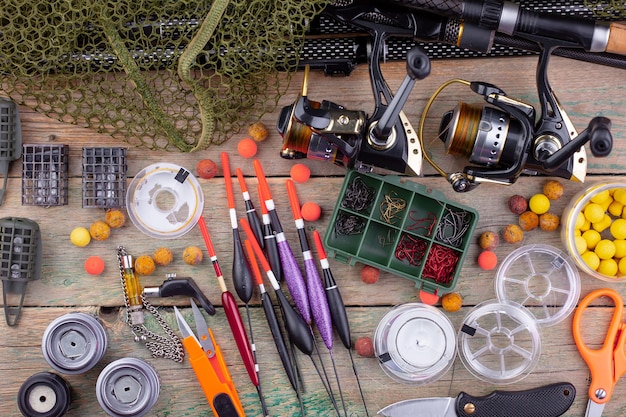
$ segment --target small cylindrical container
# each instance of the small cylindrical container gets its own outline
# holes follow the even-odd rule
[[[420,385],[432,382],[438,379],[448,371],[452,365],[456,356],[456,340],[455,331],[449,319],[437,308],[421,303],[406,303],[398,306],[391,310],[382,318],[377,327],[374,336],[374,350],[383,371],[390,377],[398,382],[409,384]]]

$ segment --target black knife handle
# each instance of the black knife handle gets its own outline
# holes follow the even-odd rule
[[[481,397],[473,397],[462,391],[457,398],[456,405],[456,412],[459,417],[558,417],[565,413],[574,401],[575,395],[575,387],[569,383],[558,383],[522,391],[495,391],[488,395]]]

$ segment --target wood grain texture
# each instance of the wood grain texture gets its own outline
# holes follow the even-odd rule
[[[46,326],[55,318],[72,311],[86,311],[99,317],[107,331],[110,346],[98,366],[82,375],[63,375],[72,387],[72,406],[67,416],[104,416],[95,396],[95,384],[100,371],[111,361],[125,357],[140,357],[155,367],[162,383],[159,399],[149,416],[211,416],[211,412],[188,362],[179,364],[163,359],[153,359],[143,344],[135,342],[123,318],[123,299],[115,250],[121,244],[133,255],[150,254],[159,246],[168,246],[174,253],[174,263],[140,279],[143,286],[159,285],[168,273],[193,278],[218,309],[216,316],[207,318],[222,349],[247,415],[260,415],[260,404],[233,343],[220,301],[220,290],[207,255],[201,265],[189,266],[182,261],[182,250],[191,244],[203,247],[200,232],[196,229],[174,240],[156,240],[141,233],[129,222],[120,229],[113,230],[110,238],[78,249],[69,242],[69,233],[75,226],[87,226],[104,216],[103,210],[81,208],[81,154],[83,146],[126,146],[121,142],[90,130],[49,119],[21,106],[24,143],[62,143],[70,146],[69,205],[46,208],[21,205],[21,161],[13,162],[0,216],[22,216],[37,221],[41,228],[44,249],[42,278],[28,284],[24,310],[18,326],[10,328],[0,318],[0,376],[0,402],[5,416],[19,416],[15,398],[21,384],[34,373],[52,370],[42,357],[41,338]],[[521,390],[557,381],[569,381],[577,387],[577,397],[566,417],[583,416],[587,401],[588,371],[573,342],[570,316],[559,324],[542,330],[542,353],[536,369],[522,381],[504,387],[476,379],[457,358],[451,370],[436,382],[420,386],[403,385],[387,377],[374,358],[363,358],[352,352],[371,415],[393,402],[417,397],[456,396],[461,390],[479,396],[497,389]],[[614,151],[605,159],[589,158],[587,183],[626,180],[626,87],[624,71],[554,57],[549,67],[553,89],[580,132],[594,115],[605,115],[613,121]],[[454,77],[491,82],[505,90],[510,96],[536,105],[535,57],[433,61],[431,76],[415,84],[406,112],[415,127],[428,96],[443,82]],[[378,283],[366,285],[359,279],[360,264],[350,266],[331,259],[331,268],[347,307],[353,341],[362,336],[371,337],[381,318],[395,305],[420,301],[414,281],[383,272]],[[518,219],[505,206],[511,194],[530,196],[541,191],[545,178],[524,177],[511,187],[484,184],[468,194],[455,194],[445,180],[426,168],[424,177],[409,179],[443,194],[448,200],[474,208],[480,213],[475,235],[488,230],[497,231]],[[262,387],[272,416],[300,416],[298,401],[281,368],[256,291],[249,308],[257,351]],[[262,117],[270,129],[270,137],[259,145],[258,157],[263,163],[281,221],[300,265],[302,261],[284,184],[293,163],[278,156],[282,140],[274,128],[279,109]],[[255,205],[259,208],[252,161],[236,154],[237,141],[245,136],[244,131],[225,144],[192,155],[128,148],[128,181],[145,166],[157,162],[174,162],[194,172],[197,161],[207,157],[219,163],[221,151],[230,152],[231,169],[242,168]],[[205,197],[204,213],[229,290],[234,291],[230,274],[232,263],[232,236],[221,169],[218,177],[200,181]],[[313,100],[329,99],[350,109],[372,110],[373,104],[366,66],[359,66],[349,78],[335,78],[312,72],[308,92]],[[314,200],[322,207],[321,220],[306,224],[307,231],[325,233],[343,181],[344,170],[319,161],[304,160],[312,172],[312,180],[296,186],[301,203]],[[446,313],[457,330],[468,312],[479,303],[495,299],[494,280],[496,272],[480,270],[475,262],[480,247],[471,243],[456,289],[465,299],[461,312]],[[303,401],[308,415],[334,416],[330,401],[308,356],[296,355],[304,386]],[[450,166],[462,163],[444,155],[442,147],[433,136],[442,112],[453,108],[459,100],[480,103],[470,92],[454,89],[441,98],[428,117],[426,143],[434,158]],[[333,353],[349,417],[365,416],[346,349],[336,337]],[[513,246],[502,242],[495,251],[500,261],[523,244],[543,243],[564,250],[559,232],[529,231],[522,243]],[[587,313],[589,340],[600,341],[609,308],[601,302]],[[626,384],[619,383],[602,416],[610,417],[626,415]],[[152,299],[170,325],[176,328],[172,305],[189,308],[186,297]],[[403,63],[384,63],[383,71],[393,91],[399,86],[405,74]],[[105,261],[105,273],[96,277],[84,273],[83,262],[90,255],[100,255]],[[571,197],[587,185],[563,181],[566,196],[553,203],[552,210],[560,214]],[[623,283],[609,284],[581,275],[582,294],[608,285],[626,296]],[[279,106],[290,104],[299,93],[302,74],[297,74]],[[339,398],[328,351],[320,352],[335,394]],[[233,178],[238,215],[245,216],[237,181]],[[156,330],[156,324],[150,319],[148,325]],[[318,335],[317,346],[324,346]],[[246,317],[243,304],[239,312]]]

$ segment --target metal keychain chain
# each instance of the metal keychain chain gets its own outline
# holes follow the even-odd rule
[[[180,340],[155,307],[142,295],[141,298],[143,306],[157,321],[168,337],[165,337],[157,334],[146,328],[144,324],[133,323],[129,307],[129,297],[126,290],[126,281],[122,259],[127,253],[123,246],[118,246],[117,250],[117,254],[120,270],[120,279],[123,290],[126,313],[126,320],[134,335],[136,342],[143,341],[153,357],[163,357],[167,359],[171,359],[177,362],[182,362],[184,357],[184,349]]]

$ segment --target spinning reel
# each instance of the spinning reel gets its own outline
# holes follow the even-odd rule
[[[282,158],[307,158],[325,160],[340,165],[367,171],[376,167],[413,175],[421,175],[423,158],[449,181],[456,192],[465,192],[484,182],[511,185],[522,174],[547,174],[583,183],[586,174],[587,158],[584,146],[588,141],[593,155],[597,157],[607,156],[612,149],[611,121],[604,117],[594,117],[586,129],[579,134],[552,91],[547,78],[547,65],[554,48],[576,46],[560,40],[525,36],[540,46],[537,74],[537,85],[541,109],[539,117],[532,106],[509,97],[500,89],[492,84],[454,79],[442,85],[429,100],[421,117],[418,132],[413,128],[402,110],[416,80],[425,78],[430,73],[430,60],[418,46],[407,52],[407,75],[395,96],[391,94],[382,76],[379,63],[384,50],[384,39],[390,34],[438,40],[480,51],[490,50],[494,32],[448,19],[434,23],[430,14],[427,23],[420,21],[419,15],[412,13],[383,11],[369,5],[366,14],[357,7],[334,10],[333,17],[367,30],[373,37],[372,53],[369,59],[370,79],[374,93],[375,109],[369,119],[363,111],[352,111],[330,101],[313,102],[307,98],[308,68],[305,72],[302,94],[293,105],[284,107],[276,125],[283,139]],[[466,157],[471,165],[465,167],[462,172],[447,173],[430,158],[423,145],[425,119],[434,101],[442,90],[454,83],[465,84],[482,97],[489,106],[478,106],[461,103],[453,110],[445,113],[440,124],[439,135],[448,153]]]
[[[462,173],[446,173],[430,159],[431,165],[452,184],[454,190],[458,192],[468,191],[482,182],[492,182],[509,185],[515,182],[521,173],[534,174],[542,173],[584,183],[587,164],[587,157],[584,145],[588,142],[592,154],[597,157],[607,156],[612,148],[611,121],[604,117],[595,117],[589,122],[588,127],[579,134],[552,91],[547,78],[547,66],[551,51],[551,47],[542,49],[538,64],[537,83],[542,113],[537,123],[535,110],[532,106],[509,97],[500,89],[492,84],[454,79],[441,86],[429,100],[421,117],[418,135],[423,135],[423,125],[432,104],[442,90],[453,83],[465,84],[474,92],[482,96],[490,106],[476,106],[460,102],[454,110],[445,113],[440,124],[439,137],[444,143],[447,153],[465,157],[474,165],[465,167]]]

